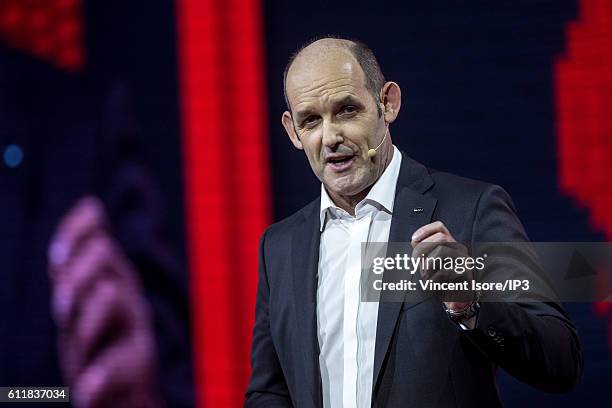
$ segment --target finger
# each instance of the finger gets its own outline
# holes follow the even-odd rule
[[[416,230],[413,234],[411,238],[413,248],[416,243],[421,242],[421,241],[429,236],[439,232],[446,233],[450,236],[450,233],[444,224],[440,221],[436,221],[425,225]]]
[[[66,382],[71,384],[80,370],[77,361],[77,354],[76,350],[72,345],[72,338],[62,331],[58,331],[58,350],[59,362],[62,370],[62,374]]]
[[[428,236],[420,241],[419,244],[428,243],[442,243],[453,242],[453,240],[451,236],[446,233],[447,232],[441,231],[443,232],[436,232],[431,235]],[[439,246],[437,245],[433,245],[433,247]]]
[[[54,278],[53,269],[68,262],[74,254],[79,248],[79,244],[83,243],[86,237],[99,231],[105,231],[107,223],[104,208],[100,200],[92,196],[87,196],[76,203],[61,220],[56,229],[48,250],[48,258],[50,267],[51,277]]]
[[[68,265],[61,267],[61,275],[54,281],[52,298],[53,314],[58,325],[61,328],[67,329],[70,325],[74,314],[75,304],[77,299],[85,295],[98,277],[101,276],[110,255],[105,253],[105,243],[101,242],[102,238],[89,239],[84,249],[77,258]]]
[[[133,400],[134,393],[138,396],[148,394],[151,398],[154,391],[152,387],[154,374],[153,345],[151,337],[147,335],[140,335],[125,338],[124,340],[116,342],[96,358],[81,374],[76,382],[75,389],[78,394],[79,405],[90,407],[123,406],[148,406]],[[121,402],[120,406],[115,404]]]
[[[117,262],[116,254],[110,238],[103,236],[88,239],[82,251],[69,264],[62,267],[62,274],[54,281],[53,302],[54,317],[60,328],[69,328],[75,316],[80,300],[87,296],[88,292],[98,279],[115,275],[113,271]]]
[[[110,398],[107,388],[108,379],[113,373],[109,372],[110,368],[106,367],[110,362],[103,361],[86,367],[75,379],[71,386],[71,399],[73,399],[75,407],[82,408],[104,407],[104,396]]]
[[[130,305],[126,299],[129,295],[129,291],[119,286],[121,282],[104,280],[98,282],[92,292],[83,303],[78,314],[78,318],[75,323],[72,346],[77,351],[77,364],[86,365],[106,346],[113,343],[116,339],[128,334],[130,330]]]
[[[424,256],[424,264],[420,271],[422,277],[430,277],[436,270],[440,269],[439,264],[447,258],[453,258],[465,256],[467,255],[467,251],[463,245],[455,241],[448,235],[444,233],[436,233],[417,244],[413,251],[416,256]]]
[[[452,238],[445,234],[437,233],[430,237],[426,240],[421,242],[414,248],[413,252],[430,257],[464,257],[469,255],[465,246],[452,240]]]
[[[425,238],[424,240],[414,244],[413,249],[413,256],[427,256],[431,251],[437,247],[439,247],[441,243],[448,242],[450,238],[445,233],[439,232]]]
[[[443,261],[442,250],[443,246],[436,242],[423,242],[418,245],[427,247],[427,251],[425,257],[425,264],[422,271],[421,276],[426,278],[430,278],[440,270],[442,265],[438,265]],[[428,261],[433,260],[434,262]]]

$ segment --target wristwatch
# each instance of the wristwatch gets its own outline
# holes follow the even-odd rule
[[[479,304],[480,295],[480,291],[476,291],[473,299],[469,306],[463,309],[457,311],[449,308],[445,307],[446,312],[452,320],[458,323],[468,320],[476,316],[480,308],[480,302]]]

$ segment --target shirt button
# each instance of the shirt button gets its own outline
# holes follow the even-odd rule
[[[495,337],[496,335],[497,334],[495,329],[491,326],[489,326],[487,332],[490,337]]]
[[[9,144],[4,150],[3,158],[6,166],[10,168],[16,168],[22,163],[23,159],[23,151],[19,146],[14,144]]]

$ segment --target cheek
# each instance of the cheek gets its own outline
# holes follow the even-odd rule
[[[322,163],[320,158],[321,150],[321,141],[319,136],[314,134],[304,137],[302,143],[304,151],[311,166],[316,173],[322,167]]]
[[[320,150],[321,142],[321,138],[319,132],[315,131],[310,133],[304,133],[300,135],[300,139],[304,149],[308,156],[312,155]]]
[[[363,153],[368,150],[375,140],[375,129],[368,123],[355,123],[346,126],[344,132],[346,144],[353,148],[353,150],[358,149],[358,153]]]

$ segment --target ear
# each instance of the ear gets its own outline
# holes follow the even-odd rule
[[[385,84],[381,90],[380,99],[384,107],[384,117],[386,122],[390,123],[394,122],[398,115],[401,105],[401,91],[399,85],[394,82],[390,81],[385,83]]]
[[[294,146],[299,150],[303,150],[303,146],[295,130],[292,117],[289,111],[285,111],[282,116],[281,121],[286,132]]]

